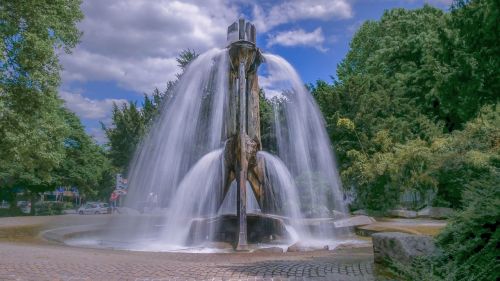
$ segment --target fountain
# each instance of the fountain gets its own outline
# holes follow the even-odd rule
[[[174,251],[196,248],[210,248],[213,241],[231,242],[236,251],[249,250],[251,244],[273,243],[286,246],[297,242],[313,244],[319,241],[332,241],[347,233],[325,222],[331,221],[331,208],[341,213],[345,212],[336,166],[322,117],[312,97],[291,65],[278,56],[262,53],[256,45],[256,30],[253,24],[240,19],[228,27],[227,48],[210,50],[190,63],[175,87],[173,97],[164,103],[160,116],[138,149],[129,171],[129,190],[123,210],[129,212],[129,216],[115,216],[99,244],[126,245],[121,248],[141,250],[161,250]],[[280,88],[282,101],[275,109],[274,130],[277,150],[275,155],[262,150],[260,123],[258,69],[262,63],[266,63],[268,72],[276,80],[289,83],[286,89]],[[147,214],[138,215],[137,209],[140,213],[146,210]]]

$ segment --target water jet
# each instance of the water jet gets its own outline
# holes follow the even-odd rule
[[[209,50],[190,63],[176,85],[171,98],[162,105],[161,114],[137,150],[128,174],[129,188],[124,210],[128,210],[128,215],[117,216],[95,239],[101,244],[117,248],[168,251],[211,248],[214,242],[231,243],[235,251],[247,251],[270,244],[285,247],[299,242],[303,245],[333,244],[350,235],[348,228],[335,228],[332,211],[346,213],[334,157],[322,117],[311,95],[292,66],[280,57],[262,52],[256,45],[256,28],[242,18],[228,27],[226,48]],[[283,82],[274,89],[280,93],[281,102],[275,103],[273,137],[276,149],[272,154],[263,150],[261,138],[259,68],[262,64],[267,68],[268,80]],[[158,199],[149,214],[139,214],[151,195]]]

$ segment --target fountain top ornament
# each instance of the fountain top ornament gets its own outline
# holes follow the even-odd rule
[[[228,27],[227,34],[227,44],[229,45],[237,41],[244,41],[256,44],[256,30],[255,26],[251,23],[246,21],[246,20],[242,18],[236,21]]]

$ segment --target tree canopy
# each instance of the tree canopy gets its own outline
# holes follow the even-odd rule
[[[108,144],[109,150],[108,154],[113,165],[122,171],[127,171],[130,162],[138,145],[147,133],[153,121],[159,113],[163,98],[167,95],[167,91],[161,92],[156,88],[151,95],[151,97],[145,94],[143,104],[139,107],[136,102],[131,101],[120,105],[114,104],[112,115],[112,125],[108,127],[103,124],[102,125],[108,139]]]
[[[80,187],[88,192],[95,188],[107,166],[107,160],[102,149],[85,132],[78,118],[63,107],[63,102],[58,96],[61,66],[58,57],[60,51],[70,52],[79,41],[81,34],[76,25],[83,17],[80,7],[81,0],[32,1],[1,1],[0,6],[0,158],[0,187],[2,194],[15,195],[14,190],[28,191],[33,197],[38,193],[63,185]]]
[[[429,6],[415,10],[395,9],[386,11],[380,20],[365,22],[354,36],[347,56],[339,65],[336,79],[331,85],[321,80],[310,87],[325,117],[328,131],[338,155],[344,186],[356,190],[358,207],[373,209],[384,209],[394,207],[400,203],[400,196],[406,192],[413,192],[423,197],[436,193],[434,204],[457,207],[461,206],[461,189],[465,183],[487,171],[474,166],[472,157],[483,155],[486,163],[499,151],[496,145],[480,145],[494,142],[498,137],[498,124],[492,121],[481,123],[485,116],[498,115],[498,94],[497,83],[475,84],[466,79],[451,79],[454,74],[480,63],[490,67],[475,70],[476,79],[483,80],[498,75],[498,65],[495,69],[497,46],[486,41],[478,48],[469,46],[477,39],[470,39],[470,31],[463,31],[470,20],[475,20],[477,25],[491,29],[491,19],[480,16],[465,19],[462,15],[471,9],[475,9],[474,14],[496,14],[486,10],[492,8],[492,1],[470,1],[469,3],[457,2],[451,14]],[[480,128],[483,135],[477,140],[475,131]],[[463,60],[463,56],[472,57],[477,61]]]

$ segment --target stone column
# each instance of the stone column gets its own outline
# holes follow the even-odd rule
[[[247,250],[247,234],[246,195],[246,188],[248,165],[246,154],[246,115],[247,94],[246,83],[245,58],[240,58],[239,64],[238,77],[239,107],[239,134],[238,138],[239,154],[239,167],[237,183],[237,206],[238,228],[238,240],[236,250],[242,251],[243,250]]]
[[[226,156],[225,156],[227,177],[224,189],[227,193],[228,186],[233,178],[237,181],[237,203],[238,237],[236,243],[236,250],[247,250],[247,225],[246,186],[250,172],[254,180],[259,177],[254,175],[257,166],[256,153],[261,148],[260,131],[259,98],[257,79],[257,69],[262,60],[261,54],[255,43],[255,26],[241,19],[228,27],[228,49],[230,60],[229,87],[229,113],[226,122],[226,134],[229,138],[226,144]],[[254,186],[259,185],[252,179],[251,183],[253,190],[262,190]],[[256,194],[259,200],[261,194]]]

